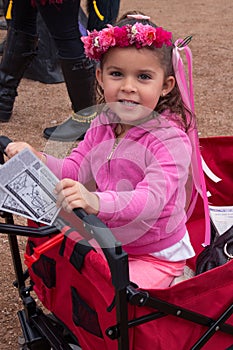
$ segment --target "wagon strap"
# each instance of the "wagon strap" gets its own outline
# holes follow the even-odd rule
[[[68,226],[64,226],[61,230],[61,232],[42,244],[32,249],[34,250],[34,251],[32,255],[30,255],[26,253],[24,255],[24,259],[25,265],[29,268],[37,261],[38,261],[41,255],[58,245],[63,241],[65,233],[71,229],[72,228]]]
[[[72,229],[67,231],[62,242],[59,254],[65,258],[80,272],[82,267],[84,263],[85,256],[92,250],[96,251],[95,250],[88,242],[87,240],[83,239],[81,235],[76,231]]]

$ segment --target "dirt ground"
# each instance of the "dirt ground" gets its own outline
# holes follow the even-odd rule
[[[232,122],[231,95],[233,82],[232,71],[232,36],[233,4],[232,0],[181,0],[165,1],[147,0],[143,1],[137,0],[121,0],[120,15],[127,10],[134,9],[140,10],[149,15],[158,24],[173,32],[174,38],[183,37],[192,34],[193,39],[190,45],[193,54],[195,98],[196,111],[200,135],[204,137],[216,135],[232,135]],[[9,123],[0,123],[0,134],[9,136],[12,140],[24,140],[31,143],[42,151],[45,147],[53,152],[58,149],[67,151],[69,145],[55,142],[48,143],[42,136],[43,128],[52,126],[66,119],[71,111],[70,104],[64,83],[52,85],[47,85],[37,82],[24,79],[20,84],[12,118]],[[7,235],[0,234],[0,350],[17,350],[17,338],[20,333],[17,311],[23,307],[18,299],[17,291],[12,285],[14,275]],[[20,239],[20,248],[23,253],[25,239]],[[5,33],[1,31],[0,35],[1,39]],[[25,222],[16,218],[16,222]]]

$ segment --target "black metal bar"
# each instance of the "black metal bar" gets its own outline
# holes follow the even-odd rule
[[[26,287],[25,286],[24,274],[22,265],[20,253],[19,248],[18,241],[16,236],[8,236],[8,239],[11,252],[14,269],[16,277],[18,290],[20,295],[22,288]],[[13,225],[13,219],[12,215],[6,218],[7,224],[9,223],[9,224]]]
[[[128,321],[127,328],[129,329],[157,319],[167,316],[169,316],[161,312],[157,312],[155,313],[151,313]],[[110,339],[115,340],[120,337],[120,332],[118,324],[115,325],[110,327],[106,330],[106,334]]]
[[[37,238],[44,237],[61,232],[54,226],[33,227],[20,225],[4,223],[0,223],[0,233],[11,235],[15,235],[27,237],[32,237]]]
[[[154,312],[156,313],[151,313],[129,321],[128,324],[128,328],[131,328],[151,321],[154,320],[167,316],[169,316],[161,312]]]
[[[23,276],[24,281],[26,281],[29,277],[29,272],[27,268],[25,271],[24,269]],[[19,287],[18,282],[16,279],[13,283],[13,285],[16,289],[17,288]]]
[[[216,332],[220,330],[220,326],[232,315],[233,311],[233,305],[231,305],[218,319],[217,321],[213,323],[213,324],[205,333],[195,344],[191,349],[192,350],[198,350],[202,348],[207,342]]]
[[[35,327],[39,332],[39,334],[43,335],[45,338],[49,343],[53,350],[72,350],[72,348],[62,336],[59,331],[53,324],[51,321],[45,314],[41,313],[40,315],[36,315],[32,317],[31,316],[31,321]]]
[[[140,299],[136,298],[131,300],[131,304],[139,306],[144,306],[155,308],[160,311],[163,310],[163,312],[159,312],[151,313],[129,321],[126,327],[128,329],[165,316],[173,315],[192,322],[198,324],[205,326],[209,328],[205,334],[199,339],[191,349],[192,350],[197,350],[201,349],[214,334],[219,330],[228,334],[233,335],[233,326],[228,324],[224,323],[233,313],[233,304],[216,320],[213,319],[198,313],[193,312],[169,303],[156,299],[150,297],[146,300],[143,300],[144,292],[140,303],[138,300]],[[111,327],[109,327],[107,335],[113,340],[119,338],[120,336],[119,324],[118,324]]]
[[[204,326],[211,327],[216,321],[213,319],[204,315],[189,310],[170,303],[155,298],[149,297],[145,302],[143,305],[156,309],[165,313],[166,314],[173,315],[178,317]],[[224,324],[220,325],[220,330],[226,333],[233,335],[233,326],[232,326],[228,324]]]
[[[199,313],[194,312],[189,310],[156,298],[150,297],[146,297],[144,292],[142,295],[141,299],[138,297],[130,299],[129,295],[129,301],[132,305],[145,306],[155,309],[168,315],[173,315],[180,318],[199,324],[207,327],[211,327],[216,321],[216,320]],[[233,335],[233,326],[225,323],[219,325],[221,331]],[[148,320],[149,322],[149,315]]]
[[[77,217],[79,217],[82,221],[88,214],[83,210],[85,209],[79,208],[75,208],[73,211]]]
[[[37,350],[41,349],[45,350],[49,350],[52,348],[51,347],[47,340],[40,335],[42,334],[39,334],[38,330],[29,323],[26,318],[25,311],[21,310],[17,312],[23,334],[23,336],[25,343],[26,346],[27,344],[29,349]]]
[[[200,338],[200,341],[204,341],[209,336],[211,337],[216,331],[216,330],[220,330],[233,336],[233,326],[228,324],[224,323],[231,315],[233,312],[233,304],[216,320],[201,314],[188,310],[162,300],[150,297],[149,294],[142,291],[137,290],[131,286],[127,287],[128,296],[128,300],[130,304],[138,306],[146,306],[157,310],[157,311],[129,321],[128,324],[128,328],[130,328],[165,316],[172,315],[210,328],[203,337],[205,339]],[[111,332],[111,339],[115,339],[119,336],[118,331],[118,324],[109,328],[109,335]],[[200,348],[194,348],[196,350]]]
[[[129,350],[129,344],[128,323],[128,303],[127,299],[126,288],[124,288],[124,289],[120,291],[116,291],[116,310],[118,326],[119,331],[118,346],[118,350]]]

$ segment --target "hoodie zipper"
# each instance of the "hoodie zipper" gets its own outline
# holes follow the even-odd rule
[[[116,138],[116,139],[113,145],[112,149],[110,153],[107,157],[107,159],[109,162],[112,158],[114,152],[119,142],[119,138]]]

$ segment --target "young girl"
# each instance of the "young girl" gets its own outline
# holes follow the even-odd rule
[[[187,132],[190,127],[192,114],[184,103],[176,79],[173,66],[174,46],[170,33],[152,23],[149,17],[133,13],[124,16],[114,27],[110,26],[100,31],[94,31],[83,39],[86,56],[97,61],[96,77],[104,106],[94,120],[83,141],[63,160],[38,152],[26,143],[14,142],[9,144],[6,150],[9,158],[27,146],[61,179],[55,190],[57,197],[57,205],[70,212],[75,208],[84,208],[86,212],[96,214],[113,232],[129,255],[130,278],[142,288],[164,288],[170,285],[174,277],[182,275],[186,259],[194,255],[186,227],[186,188],[191,161],[192,148]],[[84,185],[94,179],[97,189],[91,193]]]

